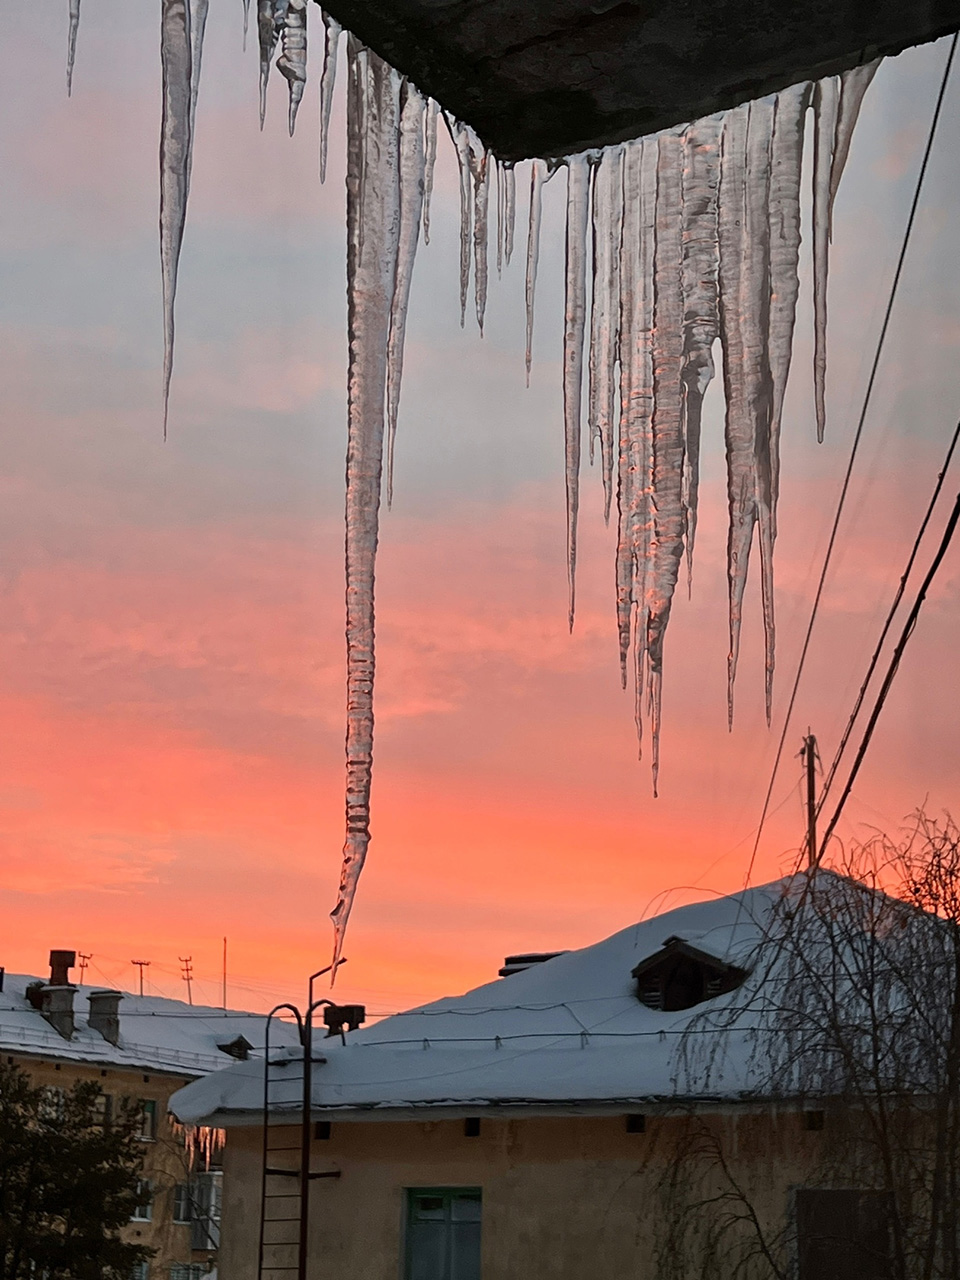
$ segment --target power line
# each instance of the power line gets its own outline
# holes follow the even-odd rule
[[[937,502],[957,443],[960,438],[960,422],[958,422],[928,505],[911,550],[892,603],[888,612],[854,705],[831,765],[824,779],[817,808],[817,816],[821,812],[853,730],[855,722],[862,708],[868,687],[876,668],[888,633],[901,602],[923,538]]]
[[[786,739],[826,579],[834,549],[839,526],[849,489],[850,482],[875,384],[923,186],[935,138],[960,32],[952,37],[945,65],[887,303],[856,428],[809,620],[765,798],[756,837],[745,879],[745,886],[750,881]]]
[[[927,592],[947,551],[960,516],[960,495],[958,495],[936,554],[920,588],[891,659],[849,776],[833,816],[824,833],[820,849],[821,856],[840,816],[862,763],[887,696],[897,673],[906,645],[915,628],[919,613]]]

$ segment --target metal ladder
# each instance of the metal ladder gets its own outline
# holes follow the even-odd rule
[[[325,1062],[326,1058],[313,1056],[312,1041],[313,1013],[319,1007],[333,1002],[313,999],[313,984],[327,969],[310,976],[308,1007],[304,1016],[293,1004],[281,1003],[269,1013],[265,1027],[260,1217],[257,1280],[307,1280],[309,1209],[309,1186],[314,1179],[340,1178],[340,1170],[311,1171],[311,1087],[312,1065]],[[299,1115],[300,1142],[296,1145],[271,1146],[270,1119],[271,1087],[284,1082],[278,1073],[297,1064],[297,1058],[271,1058],[270,1033],[273,1019],[283,1011],[291,1012],[296,1020],[301,1048],[302,1088]],[[291,1122],[296,1123],[296,1113],[290,1113]],[[283,1157],[295,1157],[288,1162]]]

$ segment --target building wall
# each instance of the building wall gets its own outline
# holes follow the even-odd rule
[[[69,1090],[76,1081],[95,1081],[117,1104],[118,1099],[151,1100],[156,1101],[156,1137],[152,1140],[143,1140],[144,1177],[150,1181],[154,1190],[151,1221],[134,1221],[123,1231],[126,1239],[158,1250],[149,1265],[149,1280],[169,1280],[171,1267],[178,1263],[205,1263],[213,1258],[213,1253],[191,1251],[191,1225],[174,1222],[174,1187],[189,1179],[189,1159],[182,1138],[171,1128],[167,1114],[167,1101],[173,1092],[187,1084],[191,1077],[90,1065],[66,1060],[54,1061],[7,1053],[6,1061],[24,1070],[35,1084]]]
[[[483,1280],[580,1280],[595,1276],[608,1280],[658,1280],[671,1273],[663,1257],[672,1253],[677,1275],[684,1275],[683,1263],[667,1236],[666,1223],[676,1223],[678,1200],[711,1196],[727,1185],[711,1159],[709,1133],[721,1136],[732,1174],[746,1189],[766,1231],[782,1230],[789,1214],[791,1190],[817,1160],[826,1133],[807,1131],[800,1112],[686,1119],[647,1117],[644,1132],[628,1132],[624,1116],[481,1120],[479,1137],[465,1137],[463,1120],[333,1123],[329,1140],[313,1140],[312,1168],[341,1170],[339,1180],[316,1180],[311,1187],[310,1280],[401,1280],[406,1188],[472,1186],[481,1187]],[[219,1262],[220,1280],[255,1280],[257,1274],[261,1135],[257,1127],[228,1130],[224,1164],[224,1230]],[[271,1129],[270,1146],[289,1149],[271,1158],[270,1164],[297,1167],[299,1131],[293,1128]],[[697,1186],[670,1185],[679,1152],[696,1149]],[[278,1267],[297,1262],[291,1246],[272,1250],[267,1261]],[[274,1203],[297,1213],[296,1197]]]

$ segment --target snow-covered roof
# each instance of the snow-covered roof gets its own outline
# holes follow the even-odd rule
[[[315,1040],[315,1055],[326,1060],[313,1068],[312,1105],[318,1111],[359,1118],[430,1109],[455,1111],[485,1106],[534,1109],[627,1106],[704,1092],[677,1054],[682,1035],[702,1020],[706,1007],[748,1002],[758,977],[748,978],[739,990],[678,1013],[649,1008],[639,1000],[632,970],[673,936],[722,961],[750,971],[774,907],[796,882],[790,878],[727,897],[687,905],[631,926],[591,946],[569,952],[468,992],[398,1014],[349,1035],[346,1045],[335,1039]],[[263,1063],[245,1062],[192,1083],[173,1095],[169,1106],[181,1120],[225,1125],[254,1122],[263,1103]],[[750,1090],[750,1031],[747,1018],[725,1034],[722,1066],[710,1076],[710,1096],[740,1097]],[[299,1106],[301,1070],[295,1052],[277,1053],[271,1079],[272,1111],[295,1113]]]
[[[76,986],[74,998],[75,1030],[70,1040],[64,1039],[25,997],[26,986],[42,981],[34,976],[6,974],[0,994],[0,1047],[5,1053],[16,1052],[38,1057],[195,1076],[217,1071],[232,1059],[219,1047],[242,1035],[261,1058],[264,1044],[264,1018],[262,1014],[192,1005],[172,999],[124,993],[119,1005],[119,1038],[116,1046],[88,1024],[89,994],[105,988],[101,986]],[[294,1028],[277,1023],[271,1030],[271,1044],[291,1045],[297,1041]]]

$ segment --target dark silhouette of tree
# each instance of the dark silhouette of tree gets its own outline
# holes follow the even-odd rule
[[[153,1250],[121,1240],[118,1230],[129,1222],[141,1200],[142,1149],[137,1137],[140,1110],[134,1102],[117,1104],[112,1115],[107,1112],[107,1100],[96,1082],[78,1082],[69,1090],[33,1086],[25,1072],[16,1067],[0,1064],[0,1280],[128,1280],[134,1265],[149,1258]]]

